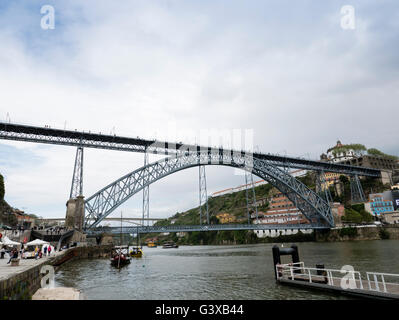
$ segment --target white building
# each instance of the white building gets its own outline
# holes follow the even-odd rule
[[[362,151],[349,148],[345,145],[343,145],[338,139],[336,146],[333,147],[327,150],[327,154],[326,156],[329,162],[337,163],[353,159],[362,155]]]
[[[254,231],[258,238],[272,237],[271,238],[277,237],[281,235],[291,235],[296,234],[300,231],[305,234],[309,234],[313,232],[313,230],[309,229],[274,229],[270,230],[258,230]]]

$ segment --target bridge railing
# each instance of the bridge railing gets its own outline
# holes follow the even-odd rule
[[[343,289],[356,289],[374,291],[384,293],[395,294],[399,294],[399,274],[372,272],[366,272],[366,277],[364,278],[359,271],[351,270],[306,267],[302,261],[297,263],[281,264],[276,264],[276,269],[277,279],[286,279],[291,280],[306,281],[310,283],[322,283],[331,286],[340,287]],[[345,282],[345,288],[343,285]]]
[[[277,279],[287,279],[292,280],[307,281],[310,283],[323,283],[332,286],[340,286],[343,277],[343,273],[348,274],[349,272],[350,278],[354,280],[356,285],[359,289],[363,289],[363,283],[361,275],[359,271],[344,271],[336,269],[305,267],[303,262],[297,262],[299,263],[279,264],[276,265]]]
[[[370,289],[368,290],[388,293],[389,292],[394,292],[398,293],[399,291],[399,274],[382,273],[374,272],[367,272],[366,275],[369,288]]]
[[[88,234],[111,233],[117,234],[120,233],[129,233],[133,234],[137,233],[160,233],[181,232],[204,231],[218,231],[241,230],[299,230],[322,229],[324,228],[318,225],[302,224],[283,225],[253,224],[217,224],[215,225],[182,225],[160,226],[153,226],[121,227],[108,227],[92,228],[85,230]]]

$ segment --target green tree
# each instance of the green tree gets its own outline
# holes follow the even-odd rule
[[[343,221],[348,222],[357,223],[361,223],[362,221],[362,215],[358,212],[352,209],[345,209],[345,214],[342,218]]]
[[[390,159],[396,160],[399,158],[396,156],[386,154],[375,148],[371,148],[367,150],[367,153],[371,155],[375,155],[384,157]]]

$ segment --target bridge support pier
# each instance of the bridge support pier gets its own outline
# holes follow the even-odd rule
[[[72,228],[78,230],[78,231],[82,231],[83,227],[85,212],[85,206],[84,197],[82,196],[77,196],[79,197],[69,199],[66,205],[67,207],[65,226],[68,228]]]

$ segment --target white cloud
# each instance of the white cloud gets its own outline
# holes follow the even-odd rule
[[[2,20],[0,62],[0,119],[4,120],[8,111],[12,121],[72,129],[109,133],[114,129],[117,135],[164,139],[170,136],[170,126],[174,123],[190,142],[179,136],[176,140],[193,143],[193,134],[205,129],[253,129],[255,142],[261,151],[293,155],[309,154],[315,159],[339,138],[344,142],[355,142],[397,153],[394,137],[399,111],[395,104],[398,99],[397,57],[391,54],[398,45],[391,41],[398,34],[389,18],[398,16],[391,6],[383,18],[370,3],[355,3],[358,14],[355,31],[343,31],[340,27],[339,5],[334,3],[322,8],[315,2],[306,7],[297,4],[287,10],[276,2],[256,2],[249,4],[238,2],[213,2],[149,1],[142,2],[74,1],[56,4],[56,29],[40,30],[40,15],[30,2],[22,2],[0,12]],[[25,143],[1,141],[42,158],[43,162],[34,166],[26,158],[23,167],[6,166],[8,196],[18,206],[24,206],[47,215],[63,215],[72,173],[75,149],[71,148],[41,146]],[[115,179],[141,165],[143,156],[87,149],[85,153],[85,195],[89,195]],[[171,214],[197,205],[197,171],[188,171],[168,178],[151,187],[151,196],[154,212]],[[211,168],[208,189],[229,187],[241,183],[232,170]],[[141,206],[140,201],[131,200],[125,206],[137,209]],[[377,29],[379,22],[384,23],[385,28]]]

